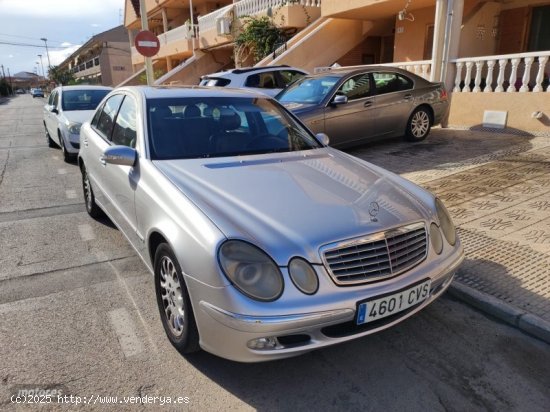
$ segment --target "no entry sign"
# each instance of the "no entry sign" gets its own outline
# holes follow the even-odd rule
[[[157,54],[160,48],[160,44],[159,40],[155,34],[150,31],[140,31],[135,38],[135,46],[138,52],[142,55],[146,57],[151,57]]]

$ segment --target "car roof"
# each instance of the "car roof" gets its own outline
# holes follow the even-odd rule
[[[71,86],[61,86],[57,88],[61,90],[63,91],[72,90],[110,90],[114,89],[112,87],[97,85],[73,85]]]
[[[312,74],[311,74],[306,77],[320,77],[329,75],[332,76],[341,77],[369,72],[379,71],[384,72],[393,72],[402,74],[416,79],[418,78],[423,79],[415,74],[409,71],[395,67],[391,66],[379,66],[369,65],[367,66],[353,66],[337,68],[331,68],[327,70]]]
[[[115,90],[125,91],[124,90],[143,95],[147,99],[166,98],[189,97],[225,97],[242,98],[259,97],[268,98],[270,97],[262,93],[244,89],[230,88],[214,87],[192,86],[126,86]]]
[[[278,65],[274,66],[256,67],[237,68],[219,72],[213,73],[203,76],[204,77],[221,77],[225,75],[232,74],[244,74],[248,73],[261,72],[275,70],[282,70],[286,69],[297,70],[302,72],[307,73],[305,70],[290,66],[286,65]]]

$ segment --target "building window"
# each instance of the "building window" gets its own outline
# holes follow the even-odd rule
[[[532,12],[529,34],[528,46],[527,51],[530,52],[550,50],[550,25],[547,23],[550,22],[550,5],[547,6],[533,7]]]
[[[94,66],[98,66],[100,64],[99,57],[96,57],[94,60]]]

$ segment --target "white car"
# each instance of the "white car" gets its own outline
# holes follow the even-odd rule
[[[47,103],[44,107],[44,125],[49,147],[54,147],[58,146],[62,149],[65,161],[69,162],[77,156],[80,146],[80,126],[86,121],[91,120],[91,117],[100,102],[112,89],[111,87],[97,86],[82,86],[62,86],[54,89],[50,95]]]
[[[242,68],[215,73],[203,76],[199,84],[202,86],[208,86],[240,88],[246,88],[261,92],[273,97],[290,84],[296,80],[308,74],[306,71],[284,65],[282,66],[277,66]]]

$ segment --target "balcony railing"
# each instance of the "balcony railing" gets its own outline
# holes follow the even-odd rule
[[[191,40],[193,36],[192,35],[192,31],[190,25],[183,25],[176,28],[166,32],[158,36],[161,47],[165,45],[175,41],[186,40]],[[197,31],[196,25],[193,29]]]
[[[234,7],[234,3],[214,11],[208,14],[203,16],[199,16],[198,19],[199,32],[203,33],[206,31],[211,30],[216,28],[216,22],[218,18],[222,17]]]
[[[504,55],[490,56],[457,59],[450,62],[456,65],[455,87],[452,91],[466,93],[470,92],[477,93],[482,92],[486,93],[497,92],[541,92],[545,91],[550,93],[550,88],[548,84],[548,75],[545,70],[550,56],[550,51]]]
[[[242,0],[235,4],[235,8],[237,17],[252,15],[259,13],[264,12],[269,8],[273,8],[288,5],[288,6],[295,5],[299,5],[313,7],[321,7],[321,0],[248,0]]]

